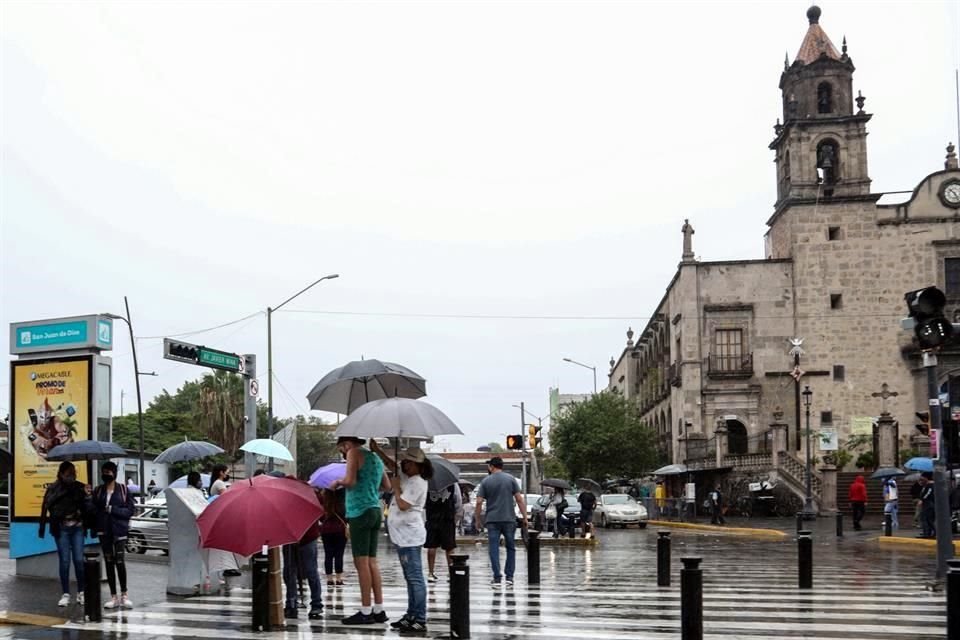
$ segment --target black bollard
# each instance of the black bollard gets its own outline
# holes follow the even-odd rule
[[[666,587],[670,586],[671,582],[670,566],[671,562],[671,540],[669,531],[658,531],[657,550],[657,586]]]
[[[836,537],[843,537],[843,513],[839,511],[836,515]]]
[[[810,589],[813,585],[813,574],[812,539],[810,531],[801,531],[798,538],[798,570],[799,588],[804,589]]]
[[[266,631],[270,630],[269,613],[270,608],[269,585],[269,557],[258,553],[252,557],[251,565],[252,573],[252,589],[253,593],[252,602],[252,624],[254,631]]]
[[[84,553],[84,564],[85,584],[83,585],[84,591],[84,614],[86,619],[91,622],[100,622],[102,618],[101,613],[100,564],[99,554],[95,553]]]
[[[798,536],[803,529],[803,516],[802,512],[796,512],[796,529]]]
[[[888,537],[892,536],[892,513],[884,513],[884,536]]]
[[[946,577],[947,605],[947,638],[960,638],[960,560],[953,559],[947,561],[949,569]]]
[[[457,554],[452,556],[452,565],[450,569],[450,635],[451,639],[464,638],[470,638],[470,608],[468,555]]]
[[[699,567],[702,558],[686,557],[681,559],[684,566],[681,570],[681,640],[703,640],[703,625],[702,604],[703,600],[702,587],[702,571]]]
[[[527,552],[528,585],[538,585],[540,582],[540,550],[539,531],[531,530],[527,532],[527,542],[526,546]]]

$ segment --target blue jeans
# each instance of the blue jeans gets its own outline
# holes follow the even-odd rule
[[[516,522],[489,522],[485,524],[488,534],[488,545],[494,581],[500,582],[501,578],[499,555],[501,534],[505,539],[506,549],[506,563],[504,571],[507,580],[512,580],[514,575],[516,551],[514,537],[516,529]]]
[[[426,606],[427,592],[424,578],[422,560],[422,545],[413,547],[397,547],[397,551],[407,586],[408,604],[406,613],[407,617],[419,622],[426,623]]]
[[[56,539],[56,543],[59,559],[59,575],[62,589],[61,593],[70,593],[69,582],[69,571],[72,559],[77,581],[77,593],[84,591],[84,568],[83,564],[84,534],[82,527],[78,526],[72,527],[61,527]]]
[[[893,501],[885,502],[884,509],[884,514],[888,513],[892,514],[892,529],[899,529],[898,516],[898,503]]]
[[[283,577],[286,589],[285,608],[297,608],[300,576],[306,578],[310,589],[311,603],[311,610],[323,610],[323,604],[320,579],[318,567],[318,548],[316,540],[302,545],[286,545],[282,548],[283,560]]]

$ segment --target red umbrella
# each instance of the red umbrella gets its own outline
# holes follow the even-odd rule
[[[207,506],[197,520],[202,547],[229,551],[248,557],[260,551],[264,545],[274,547],[297,542],[324,513],[313,488],[299,481],[262,475],[249,480],[237,483]]]

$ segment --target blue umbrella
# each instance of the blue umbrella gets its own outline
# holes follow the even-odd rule
[[[323,489],[329,489],[332,483],[337,480],[341,480],[345,477],[346,467],[346,463],[335,462],[320,467],[313,472],[310,477],[309,482],[312,486]]]
[[[906,461],[905,468],[913,471],[924,472],[933,472],[933,462],[932,458],[926,457],[916,457]]]
[[[293,461],[293,456],[284,445],[271,439],[254,439],[244,444],[241,448],[241,450],[258,455],[290,461]]]
[[[47,455],[47,461],[81,461],[102,460],[126,457],[127,453],[123,448],[113,442],[103,442],[95,440],[82,440],[55,446]]]
[[[224,453],[223,449],[211,443],[200,441],[186,441],[173,445],[162,452],[155,460],[156,463],[173,463],[193,460]]]

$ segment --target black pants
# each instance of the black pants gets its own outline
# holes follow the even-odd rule
[[[924,506],[924,507],[921,513],[922,529],[922,535],[926,537],[935,537],[935,508],[931,506]]]
[[[120,592],[127,593],[127,574],[125,564],[125,548],[126,540],[115,540],[110,537],[103,536],[99,538],[104,559],[109,589],[112,597],[117,595],[117,581],[119,578]]]
[[[711,524],[720,525],[725,525],[725,520],[722,513],[722,506],[718,505],[713,505],[712,510],[712,515]]]
[[[851,502],[853,523],[854,530],[862,530],[861,522],[865,513],[865,503],[861,502]]]
[[[347,539],[345,533],[332,533],[321,535],[324,549],[324,564],[325,574],[329,576],[335,573],[338,574],[343,574],[343,562]]]

